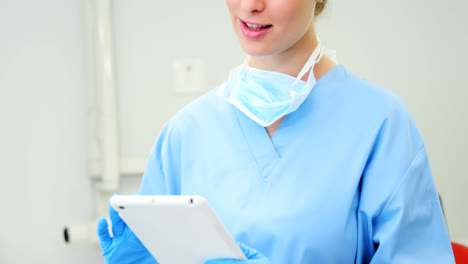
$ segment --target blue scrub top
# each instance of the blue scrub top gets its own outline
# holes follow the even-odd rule
[[[216,89],[199,98],[178,112],[166,125],[152,149],[143,178],[140,193],[148,195],[199,195],[205,197],[234,239],[260,251],[274,264],[325,263],[455,263],[423,139],[401,98],[392,92],[354,75],[338,64],[319,80],[309,96],[299,109],[286,117],[271,139],[264,128],[253,121],[232,105],[216,94]]]

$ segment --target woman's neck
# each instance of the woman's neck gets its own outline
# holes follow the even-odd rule
[[[312,53],[318,45],[318,40],[313,29],[311,29],[295,44],[286,50],[274,55],[268,56],[261,56],[251,57],[249,62],[249,66],[255,68],[265,70],[278,72],[290,75],[296,77]]]

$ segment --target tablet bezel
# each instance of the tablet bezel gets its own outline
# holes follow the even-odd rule
[[[111,205],[130,228],[160,264],[203,264],[206,260],[228,258],[246,260],[246,257],[204,198],[196,195],[157,195],[153,196],[133,195],[116,195],[111,198]]]

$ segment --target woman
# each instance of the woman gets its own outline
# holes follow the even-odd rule
[[[314,19],[326,5],[326,0],[226,0],[233,26],[242,47],[249,56],[244,64],[232,72],[228,81],[187,106],[168,122],[156,143],[149,158],[140,190],[142,194],[196,194],[205,197],[248,257],[248,261],[212,260],[211,264],[234,263],[454,263],[453,256],[423,140],[403,101],[394,93],[357,77],[325,56],[315,33]],[[111,217],[115,227],[114,238],[109,237],[105,220],[100,221],[98,231],[107,263],[157,263],[112,210]]]

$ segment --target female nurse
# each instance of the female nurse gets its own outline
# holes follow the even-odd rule
[[[143,178],[140,193],[147,195],[200,195],[206,198],[218,216],[249,258],[245,261],[211,260],[210,264],[380,263],[454,263],[452,250],[433,179],[424,142],[402,99],[392,92],[356,76],[327,57],[315,33],[314,20],[326,4],[326,0],[226,0],[234,30],[242,47],[248,56],[242,65],[232,71],[227,81],[179,111],[167,124],[153,147]],[[157,263],[111,208],[114,236],[110,238],[104,218],[98,223],[98,231],[106,263]]]

